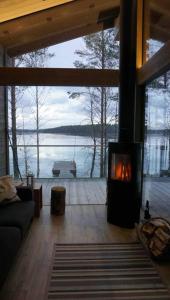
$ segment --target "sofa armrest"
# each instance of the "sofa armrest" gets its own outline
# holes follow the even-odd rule
[[[18,196],[19,196],[22,201],[32,201],[33,199],[33,191],[30,187],[26,186],[17,186],[16,188]]]

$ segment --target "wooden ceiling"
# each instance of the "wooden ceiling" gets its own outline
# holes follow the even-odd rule
[[[70,2],[74,0],[0,0],[0,22],[2,22],[13,19],[23,16],[39,11],[55,6]]]
[[[118,15],[119,15],[120,0],[38,0],[0,0],[0,43],[6,50],[9,56],[15,56],[41,48],[66,41],[108,28],[117,24]],[[170,0],[146,0],[151,4],[147,7],[150,9],[150,37],[164,42],[170,39]]]
[[[50,8],[31,14],[7,21],[0,24],[0,42],[6,49],[9,56],[16,56],[20,54],[35,50],[36,49],[59,43],[94,32],[100,31],[102,28],[106,27],[113,26],[113,19],[117,17],[119,13],[120,0],[74,0],[67,3]],[[18,2],[14,0],[10,1],[10,0],[6,2]],[[34,2],[33,0],[29,2]]]

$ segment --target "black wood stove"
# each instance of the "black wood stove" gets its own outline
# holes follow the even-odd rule
[[[138,143],[123,143],[109,143],[109,156],[108,169],[107,192],[107,218],[108,222],[122,227],[129,228],[133,228],[135,223],[139,221],[139,216],[141,201],[141,149],[141,145]]]
[[[135,223],[139,221],[141,201],[141,176],[142,172],[141,163],[141,147],[139,143],[134,143],[137,141],[141,141],[141,131],[139,130],[142,123],[142,117],[137,114],[139,103],[136,81],[137,75],[136,59],[137,27],[137,0],[120,0],[120,50],[119,93],[119,130],[118,143],[109,143],[109,156],[108,169],[107,192],[107,220],[111,223],[122,227],[133,228]]]

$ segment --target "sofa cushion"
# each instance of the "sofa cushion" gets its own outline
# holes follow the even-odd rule
[[[14,226],[18,227],[21,231],[22,237],[24,236],[32,218],[33,218],[34,214],[34,201],[19,201],[21,202],[17,202],[9,204],[0,208],[0,226]]]
[[[16,254],[21,242],[21,233],[18,227],[1,227],[0,225],[0,285],[2,284],[11,266],[11,264]]]
[[[19,201],[20,199],[17,194],[16,188],[14,184],[13,179],[11,176],[7,175],[8,176],[1,176],[0,179],[0,203],[1,205],[5,203],[5,204],[11,202]]]

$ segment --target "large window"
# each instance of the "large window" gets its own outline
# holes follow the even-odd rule
[[[76,177],[102,177],[106,175],[107,165],[107,150],[108,140],[117,140],[118,118],[118,88],[86,87],[11,87],[9,90],[9,135],[10,157],[10,173],[17,177],[19,166],[19,171],[24,178],[29,171],[37,177],[46,178],[53,177],[53,167],[55,162],[61,167],[59,177],[73,178],[73,174],[69,171],[70,166],[76,165]]]
[[[107,170],[107,147],[108,139],[117,140],[118,104],[118,88],[94,87],[83,87],[83,82],[81,87],[12,87],[9,91],[10,161],[11,173],[14,173],[14,177],[18,177],[18,165],[23,177],[29,172],[33,172],[36,177],[49,177],[53,176],[52,169],[55,162],[61,166],[62,160],[64,167],[66,161],[76,164],[77,177],[105,177]],[[19,67],[25,67],[40,68],[45,67],[89,69],[119,69],[119,42],[116,38],[116,30],[112,28],[48,48],[38,50],[18,57],[13,61],[13,65]],[[71,172],[60,172],[60,176],[65,177],[73,176]]]
[[[159,215],[170,216],[170,71],[151,82],[146,88],[146,96],[145,119],[145,131],[144,154],[144,187],[143,191],[144,204],[148,199],[151,204],[151,214]]]

